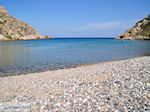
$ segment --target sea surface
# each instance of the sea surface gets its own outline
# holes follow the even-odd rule
[[[65,68],[74,67],[87,64],[91,64],[101,62],[116,60],[132,58],[142,56],[146,56],[150,55],[150,41],[134,40],[119,40],[111,39],[89,38],[76,38],[78,39],[70,38],[56,38],[58,39],[42,40],[33,40],[11,41],[0,41],[0,76],[21,74],[33,72],[40,72],[50,70],[62,69]]]

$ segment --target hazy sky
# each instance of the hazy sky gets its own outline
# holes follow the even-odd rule
[[[43,35],[47,35],[57,37],[114,37],[123,32],[135,24],[136,22],[145,17],[150,13],[150,0],[0,0],[0,5],[2,5],[8,10],[9,14],[30,24],[36,29]]]

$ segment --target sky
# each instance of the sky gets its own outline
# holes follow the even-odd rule
[[[124,32],[129,28],[131,28],[138,21],[144,18],[149,14],[150,14],[150,0],[0,0],[0,5],[4,6],[8,11],[9,14],[27,23],[28,23],[34,28],[39,31],[40,34],[44,35],[48,35],[54,37],[115,37]]]

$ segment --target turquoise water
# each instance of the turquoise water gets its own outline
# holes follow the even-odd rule
[[[73,67],[84,64],[91,64],[100,62],[116,60],[125,59],[141,56],[150,55],[150,41],[135,41],[127,40],[121,41],[123,40],[105,39],[94,39],[89,38],[85,39],[61,39],[41,40],[37,40],[15,41],[0,41],[0,76],[5,75],[9,75],[26,73],[33,72],[39,72],[49,70],[61,69],[64,68]]]

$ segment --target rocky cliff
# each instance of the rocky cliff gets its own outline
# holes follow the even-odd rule
[[[8,14],[7,10],[2,6],[0,6],[0,35],[5,37],[2,39],[1,37],[1,40],[25,40],[40,39],[48,39],[51,38],[47,36],[45,37],[41,36],[37,31],[28,24]]]
[[[132,27],[132,28],[128,30],[124,33],[118,36],[116,39],[126,39],[135,40],[139,40],[150,39],[150,13],[147,17],[140,21],[136,23],[136,25]]]

